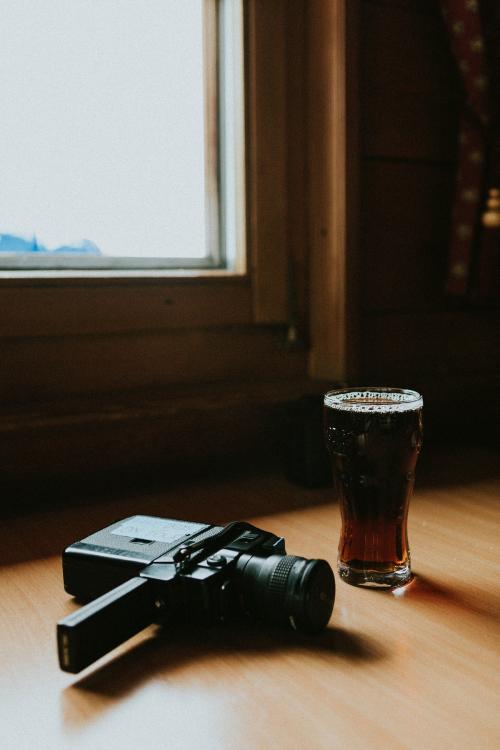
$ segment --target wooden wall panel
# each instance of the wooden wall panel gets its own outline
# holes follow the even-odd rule
[[[77,335],[134,332],[207,326],[249,324],[252,320],[251,290],[249,280],[243,277],[214,278],[207,279],[163,280],[157,279],[127,280],[122,278],[94,280],[90,278],[68,280],[52,279],[0,280],[1,305],[0,337]]]
[[[362,91],[361,126],[364,155],[424,159],[453,160],[456,156],[456,140],[449,135],[457,132],[457,128],[461,91],[457,74],[447,47],[446,35],[438,14],[436,3],[381,3],[365,1],[362,26]]]
[[[498,372],[500,368],[500,312],[464,311],[421,314],[396,313],[365,316],[363,330],[363,370],[367,383],[415,388],[423,394],[425,406],[425,429],[427,437],[464,438],[469,440],[498,439],[496,427],[500,418],[500,401],[498,393]]]
[[[366,0],[362,3],[361,86],[362,196],[362,305],[364,310],[433,309],[444,306],[444,268],[446,260],[454,183],[460,89],[437,3],[382,3]]]
[[[287,23],[287,10],[285,0],[256,0],[246,5],[247,21],[247,119],[246,123],[247,145],[247,170],[248,232],[250,266],[253,278],[254,314],[256,322],[271,323],[282,322],[288,319],[288,299],[287,210],[287,98],[286,60],[287,48],[284,31]],[[270,37],[274,42],[272,47],[267,41]]]
[[[441,308],[443,302],[444,271],[453,187],[454,169],[448,165],[401,161],[365,160],[362,176],[363,231],[362,236],[362,302],[365,311]]]
[[[435,0],[370,0],[373,5],[377,5],[383,7],[388,7],[392,9],[398,8],[431,15],[436,15],[436,4]]]
[[[444,294],[444,274],[447,257],[455,174],[459,108],[462,94],[456,69],[452,59],[437,0],[364,0],[362,4],[361,127],[362,141],[362,199],[361,224],[362,289],[361,364],[362,379],[370,383],[415,387],[423,391],[433,431],[451,416],[457,430],[464,432],[470,422],[480,423],[488,413],[500,414],[500,401],[497,390],[500,361],[500,313],[489,310],[458,309]]]
[[[453,378],[456,373],[469,376],[488,371],[498,380],[497,374],[500,367],[500,312],[486,314],[481,311],[450,311],[418,314],[400,312],[365,316],[364,322],[364,370],[370,378],[379,383],[394,377],[410,385],[422,376],[440,378]]]
[[[446,36],[436,0],[431,13],[429,4],[423,13],[416,3],[401,8],[398,4],[383,4],[366,0],[362,4],[363,9],[361,47],[361,76],[366,88],[395,92],[396,96],[401,92],[445,94],[450,95],[457,92],[458,80],[454,65],[447,44]]]
[[[287,91],[287,188],[288,194],[287,227],[288,270],[287,274],[288,300],[288,321],[298,344],[303,345],[308,338],[309,303],[308,214],[309,178],[307,159],[309,138],[308,89],[308,75],[307,40],[309,36],[309,12],[308,0],[287,0]]]
[[[310,7],[308,35],[309,63],[308,109],[309,113],[308,242],[310,265],[310,314],[311,330],[309,373],[313,379],[342,380],[356,375],[358,368],[357,345],[359,304],[358,300],[359,164],[358,113],[358,81],[359,3],[340,0],[316,0]]]
[[[35,497],[54,491],[74,497],[85,480],[96,483],[128,484],[150,468],[159,470],[164,477],[208,470],[208,462],[220,461],[226,472],[236,455],[250,469],[263,460],[270,462],[283,461],[283,449],[291,418],[290,404],[294,404],[308,386],[304,379],[277,382],[224,384],[143,390],[119,393],[115,396],[76,398],[70,401],[42,403],[4,414],[0,423],[0,494],[9,485],[16,488],[16,498],[20,500],[20,489],[32,484]],[[75,481],[61,484],[61,479],[82,475],[76,486]]]
[[[364,154],[368,157],[381,157],[454,162],[457,154],[457,138],[452,136],[458,131],[459,103],[455,98],[445,97],[433,93],[425,96],[411,92],[402,92],[396,95],[392,92],[382,92],[368,89],[364,94],[361,127],[362,131]]]
[[[103,393],[142,387],[160,387],[181,382],[188,383],[301,377],[304,373],[306,365],[302,351],[292,352],[285,349],[285,330],[279,327],[263,327],[257,330],[250,326],[207,329],[172,330],[159,333],[132,335],[76,336],[28,339],[24,338],[3,341],[0,389],[4,402],[59,398],[95,392]],[[10,370],[17,373],[15,380],[9,376]]]

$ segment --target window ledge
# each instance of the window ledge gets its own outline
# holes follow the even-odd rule
[[[38,283],[42,285],[47,283],[51,286],[66,285],[70,282],[75,282],[79,284],[92,283],[93,279],[117,284],[131,282],[135,284],[139,282],[168,283],[172,282],[193,283],[204,281],[237,281],[246,282],[249,274],[229,269],[193,269],[117,270],[8,270],[0,271],[0,287],[3,282],[8,282],[9,288],[18,281],[19,285]]]
[[[319,394],[325,391],[329,384],[300,379],[252,383],[223,383],[176,387],[163,390],[125,392],[63,402],[46,402],[2,410],[0,424],[0,442],[3,446],[2,482],[14,486],[36,483],[37,479],[127,472],[153,467],[168,474],[178,464],[195,466],[206,461],[237,458],[252,463],[266,456],[281,461],[290,405],[306,394]]]

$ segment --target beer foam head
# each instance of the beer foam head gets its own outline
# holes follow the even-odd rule
[[[417,410],[423,407],[423,397],[415,391],[403,389],[368,387],[356,389],[342,389],[329,392],[325,394],[324,401],[325,406],[336,410],[366,413],[397,413]]]

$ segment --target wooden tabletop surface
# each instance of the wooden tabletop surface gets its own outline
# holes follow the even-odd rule
[[[277,475],[243,476],[179,483],[167,489],[73,499],[54,508],[21,513],[3,521],[0,561],[0,746],[5,750],[28,748],[107,748],[157,747],[205,750],[322,748],[365,749],[500,748],[500,566],[499,562],[500,474],[497,452],[484,450],[436,451],[425,458],[410,512],[410,542],[415,580],[405,588],[391,592],[357,589],[337,580],[337,597],[329,629],[321,636],[308,639],[285,634],[279,639],[258,627],[171,630],[160,635],[151,627],[78,676],[62,673],[56,663],[55,622],[77,607],[62,589],[60,558],[61,547],[119,518],[139,512],[220,522],[243,517],[286,538],[288,553],[328,559],[334,566],[340,514],[329,490],[299,490]]]

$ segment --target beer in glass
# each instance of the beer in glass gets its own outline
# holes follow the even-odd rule
[[[326,445],[332,461],[334,487],[340,504],[342,526],[338,556],[339,576],[348,583],[359,586],[392,587],[403,585],[411,579],[411,573],[407,529],[408,508],[414,485],[416,464],[422,443],[422,397],[416,391],[394,388],[367,387],[329,391],[324,398],[324,424]]]

